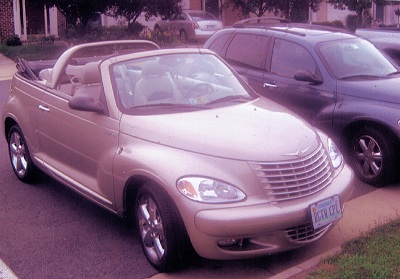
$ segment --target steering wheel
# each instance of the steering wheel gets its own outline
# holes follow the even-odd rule
[[[206,83],[202,82],[204,83],[199,83],[191,87],[187,92],[186,97],[196,97],[208,94],[212,94],[214,91],[214,89],[212,85],[208,83]]]

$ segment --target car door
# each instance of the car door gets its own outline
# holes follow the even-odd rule
[[[335,101],[335,88],[322,74],[320,67],[309,51],[301,45],[284,39],[276,38],[272,44],[272,50],[269,58],[266,64],[261,94],[282,104],[303,117],[310,121],[314,120],[326,107],[333,112],[333,108]],[[313,82],[296,80],[294,77],[296,72],[300,70],[307,71],[322,81],[317,83]]]
[[[33,157],[38,161],[42,161],[44,155],[38,144],[37,133],[42,113],[41,108],[41,100],[45,86],[40,85],[36,82],[23,80],[18,77],[14,77],[11,83],[11,90],[15,97],[12,101],[16,104],[16,108],[20,111],[21,115],[19,124],[24,136],[28,143],[31,155]]]
[[[268,49],[271,40],[271,36],[260,35],[254,34],[236,33],[232,39],[226,50],[224,57],[227,62],[234,67],[239,74],[245,77],[250,86],[258,93],[262,93],[263,89],[264,67]]]
[[[113,208],[114,200],[114,195],[112,173],[112,163],[118,144],[119,121],[110,117],[107,113],[102,113],[74,110],[69,107],[68,103],[71,97],[55,89],[44,92],[40,105],[44,108],[40,130],[40,143],[46,152],[45,165],[52,174],[56,176],[66,184],[93,200],[109,208]],[[103,92],[100,83],[94,88],[75,88],[82,91],[78,94],[94,94],[93,98],[98,100]]]

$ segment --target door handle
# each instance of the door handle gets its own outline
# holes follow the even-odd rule
[[[51,110],[49,108],[42,105],[39,105],[39,109],[43,111],[49,112]]]
[[[263,88],[277,88],[277,85],[274,83],[270,83],[266,82],[263,84]]]

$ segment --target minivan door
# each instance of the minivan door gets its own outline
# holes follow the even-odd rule
[[[257,92],[261,94],[263,89],[262,87],[264,71],[264,67],[271,38],[270,36],[236,33],[227,48],[224,57],[227,62],[241,75],[246,77],[248,84]]]
[[[330,88],[330,82],[324,79],[318,66],[314,58],[306,48],[296,43],[277,38],[273,41],[271,54],[267,60],[261,94],[287,107],[307,120],[312,122],[320,113],[324,109],[331,107],[332,112],[324,115],[332,115],[335,101],[334,86]],[[295,75],[299,70],[307,72],[320,82],[301,81],[295,79]]]

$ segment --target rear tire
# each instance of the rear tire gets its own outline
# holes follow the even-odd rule
[[[172,203],[164,192],[158,188],[155,184],[147,183],[138,190],[136,201],[135,212],[136,217],[135,219],[143,250],[148,260],[152,266],[161,272],[175,271],[187,264],[188,259],[189,247],[190,247],[187,235],[181,220]]]
[[[355,133],[351,140],[350,152],[356,174],[366,183],[379,186],[387,184],[394,180],[394,169],[397,165],[396,163],[398,152],[396,146],[390,138],[390,136],[385,136],[380,130],[370,127],[364,127]]]
[[[13,125],[10,130],[7,138],[9,154],[10,161],[14,172],[18,178],[20,180],[27,183],[32,181],[37,178],[38,170],[34,164],[33,164],[27,144],[23,134],[19,126],[17,125]]]
[[[181,29],[183,30],[180,30],[179,35],[180,40],[182,43],[186,43],[188,39],[185,30]]]

